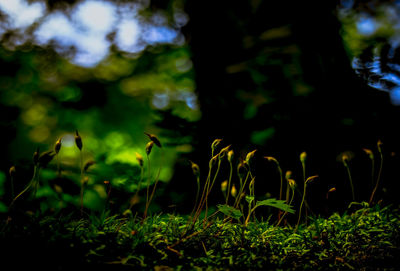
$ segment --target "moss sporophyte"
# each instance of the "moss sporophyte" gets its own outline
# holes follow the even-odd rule
[[[158,137],[152,134],[145,133],[150,140],[143,147],[142,151],[146,156],[147,160],[139,153],[134,153],[136,159],[133,172],[138,175],[128,179],[131,189],[122,214],[111,214],[116,211],[115,202],[122,193],[113,195],[119,189],[117,184],[104,176],[99,177],[102,182],[92,185],[92,176],[100,166],[96,165],[93,170],[94,161],[90,160],[83,164],[83,147],[81,135],[75,131],[75,144],[80,153],[80,199],[76,193],[75,201],[71,201],[74,209],[81,212],[81,217],[62,231],[73,229],[74,234],[80,232],[76,236],[83,236],[87,246],[100,243],[91,240],[103,235],[114,236],[117,240],[118,245],[134,248],[135,258],[126,257],[118,261],[134,265],[145,262],[147,258],[137,258],[142,247],[148,248],[152,255],[164,255],[164,259],[174,256],[181,260],[190,257],[190,249],[214,259],[219,250],[214,250],[222,242],[221,248],[227,253],[234,250],[243,251],[257,250],[251,259],[258,259],[266,251],[275,251],[265,248],[266,244],[273,244],[280,247],[284,257],[289,258],[288,250],[295,254],[298,245],[300,251],[306,243],[315,254],[321,249],[325,249],[312,261],[320,263],[324,259],[336,260],[338,256],[326,255],[328,249],[331,254],[336,247],[346,250],[350,247],[355,250],[356,239],[350,239],[359,231],[365,231],[366,219],[372,217],[369,225],[378,225],[386,218],[377,219],[376,213],[382,210],[380,205],[372,205],[380,182],[383,159],[382,142],[378,141],[377,150],[381,157],[379,171],[371,174],[374,179],[374,187],[368,203],[352,203],[350,207],[361,206],[363,211],[340,217],[337,213],[326,219],[306,215],[308,187],[319,175],[307,176],[306,167],[308,162],[312,162],[313,156],[308,157],[306,152],[302,152],[297,159],[302,164],[293,165],[297,170],[283,172],[280,164],[276,158],[271,156],[259,156],[259,151],[254,150],[236,159],[231,145],[222,146],[222,139],[215,139],[211,145],[211,155],[208,162],[208,170],[202,171],[197,163],[189,160],[186,165],[192,173],[188,182],[196,182],[196,194],[192,211],[187,217],[168,214],[164,216],[153,214],[150,206],[154,197],[162,166],[162,162],[157,173],[152,175],[151,161],[164,151]],[[12,200],[9,209],[16,208],[15,201],[29,191],[33,197],[24,200],[39,200],[44,207],[45,196],[35,196],[40,182],[44,187],[48,182],[43,171],[43,181],[40,180],[40,170],[45,168],[49,171],[55,168],[51,165],[53,158],[57,155],[57,165],[63,157],[58,156],[64,152],[61,136],[56,141],[52,150],[40,153],[39,148],[33,153],[33,175],[31,180],[18,195],[14,196],[13,182],[18,168],[12,166],[9,170]],[[261,163],[273,163],[272,171],[279,172],[279,177],[265,183],[275,188],[270,190],[277,197],[263,196],[261,192],[256,193],[257,184],[262,181],[257,167],[260,163],[256,160],[262,157]],[[352,155],[346,152],[340,156],[341,162],[347,170],[353,198],[357,189],[353,189],[350,170]],[[103,195],[101,210],[92,210],[86,199],[95,192]],[[211,211],[209,198],[215,186],[223,192],[215,193],[222,204],[217,204],[215,211]],[[323,190],[322,199],[331,200],[332,193],[336,193],[336,186],[330,185]],[[91,248],[92,254],[87,253],[91,258],[100,256],[105,248]],[[388,231],[388,226],[384,229],[375,230],[368,238],[383,234]],[[67,198],[61,188],[56,196],[59,201]],[[338,228],[345,227],[355,234],[345,235]],[[372,162],[375,159],[371,150],[363,149]],[[301,198],[295,200],[295,193],[298,185]],[[345,259],[352,252],[347,250],[345,254],[336,254]],[[397,220],[392,218],[385,225],[395,224]],[[270,255],[271,262],[278,259],[276,255]],[[147,176],[147,185],[142,187],[142,182]],[[280,210],[277,218],[272,210]],[[146,198],[139,196],[139,192],[146,193]],[[330,241],[334,239],[340,234],[340,241]],[[91,230],[96,231],[90,236],[85,236]],[[79,167],[75,165],[75,177]],[[356,236],[363,239],[365,233]],[[307,227],[307,219],[312,222]],[[112,243],[114,238],[106,238]],[[86,191],[84,203],[82,197]],[[294,202],[298,211],[294,211]],[[267,220],[265,214],[271,214]],[[296,183],[295,178],[302,180]],[[263,214],[260,207],[265,208]],[[281,240],[275,239],[279,235]],[[376,246],[385,246],[380,243]],[[37,213],[42,213],[40,208]]]
[[[146,144],[145,148],[147,159],[148,167],[148,180],[146,190],[146,204],[144,212],[143,219],[146,219],[150,205],[154,196],[159,179],[162,168],[162,165],[164,157],[164,150],[162,149],[162,145],[160,141],[156,135],[145,132],[144,133],[151,141]],[[150,155],[152,151],[154,143],[158,148],[160,148],[162,152],[161,153],[162,157],[161,158],[161,163],[156,176],[155,179],[153,188],[150,195],[149,193],[151,177],[151,172]]]

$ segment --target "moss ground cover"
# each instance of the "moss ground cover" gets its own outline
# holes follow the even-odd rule
[[[378,204],[375,208],[364,207],[350,214],[340,215],[336,213],[327,218],[310,218],[311,222],[308,226],[300,225],[297,231],[291,226],[277,227],[268,222],[251,222],[246,226],[236,223],[226,222],[222,216],[214,218],[212,222],[204,228],[203,223],[197,223],[191,232],[186,232],[186,217],[171,215],[157,215],[148,217],[143,221],[130,215],[125,216],[91,216],[86,219],[75,218],[70,215],[25,215],[2,224],[1,239],[2,261],[16,267],[31,267],[36,266],[49,267],[55,270],[67,270],[75,266],[105,267],[128,270],[133,267],[150,270],[199,270],[203,269],[220,270],[313,270],[399,270],[400,223],[398,212],[391,207],[380,208]]]

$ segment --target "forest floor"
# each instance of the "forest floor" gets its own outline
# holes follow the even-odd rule
[[[111,215],[107,212],[81,216],[78,212],[43,213],[10,213],[1,217],[0,231],[0,257],[2,266],[12,266],[15,271],[21,268],[36,268],[56,270],[70,270],[77,267],[114,270],[279,270],[400,270],[400,214],[397,208],[376,206],[366,207],[340,214],[336,213],[327,218],[308,218],[308,224],[300,224],[298,228],[288,225],[284,226],[269,222],[249,222],[246,226],[238,221],[227,218],[220,213],[205,221],[200,220],[193,225],[183,216],[167,214],[149,216],[144,220],[128,212],[123,215]]]

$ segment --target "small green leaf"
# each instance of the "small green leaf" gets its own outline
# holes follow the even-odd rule
[[[236,209],[231,206],[227,205],[223,205],[219,204],[220,205],[217,205],[218,210],[224,214],[232,218],[236,219],[240,219],[242,216],[242,215],[241,211]]]
[[[290,205],[286,204],[284,200],[278,200],[274,198],[270,198],[270,199],[259,201],[256,203],[256,207],[263,206],[269,206],[277,208],[287,212],[290,213],[294,214],[295,212],[291,207]]]
[[[252,204],[250,203],[254,201],[254,196],[246,196],[245,198],[248,203],[250,204]]]

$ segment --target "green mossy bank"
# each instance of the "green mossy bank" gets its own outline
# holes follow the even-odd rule
[[[400,270],[400,217],[398,209],[389,206],[383,208],[378,205],[372,208],[363,208],[346,212],[341,215],[336,213],[328,218],[308,218],[308,225],[301,224],[296,231],[294,227],[286,226],[276,226],[268,222],[250,222],[246,227],[217,215],[204,224],[201,220],[193,228],[188,230],[187,217],[168,215],[149,216],[144,221],[134,217],[129,213],[124,216],[109,216],[105,213],[80,218],[78,214],[74,215],[56,214],[49,215],[27,214],[11,214],[7,217],[2,217],[0,239],[1,255],[1,265],[11,267],[15,270],[35,267],[56,270],[69,270],[80,267],[90,270],[275,270]]]

